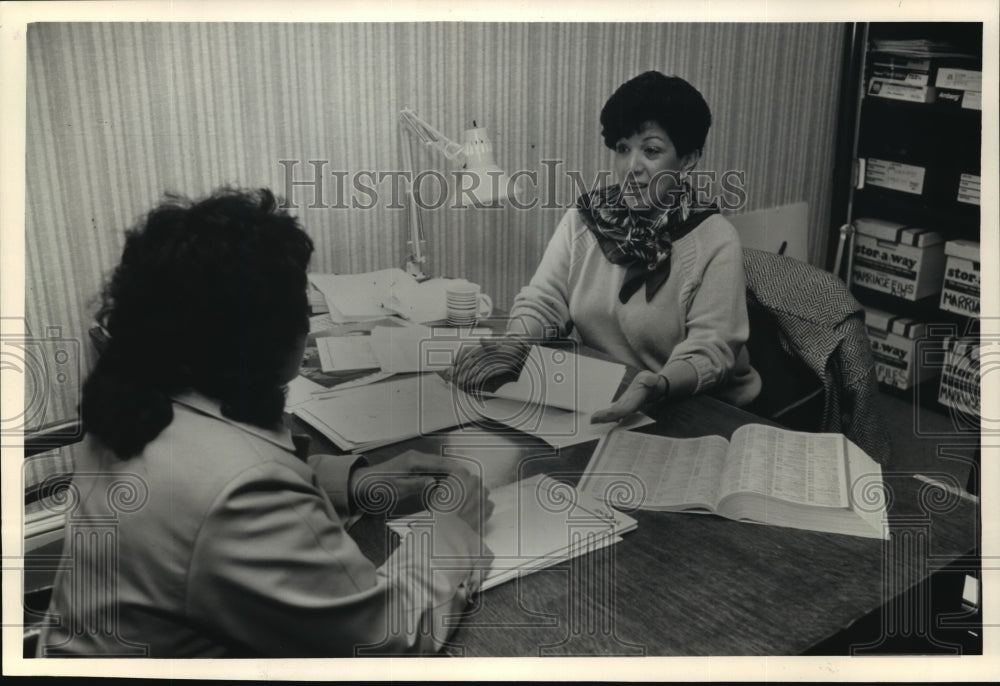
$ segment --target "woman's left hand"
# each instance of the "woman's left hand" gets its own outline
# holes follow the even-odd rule
[[[591,423],[598,423],[616,421],[639,410],[646,403],[659,399],[665,392],[666,379],[658,374],[645,370],[637,373],[628,387],[610,407],[596,412],[591,416]]]

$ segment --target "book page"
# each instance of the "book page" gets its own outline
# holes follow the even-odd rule
[[[629,502],[627,506],[648,509],[667,509],[693,505],[713,510],[717,500],[719,479],[723,468],[728,442],[719,436],[685,439],[676,439],[625,431],[612,431],[598,446],[581,483],[581,489],[599,498],[612,496],[618,483],[636,488],[637,498],[642,497],[642,503]]]
[[[720,497],[740,491],[757,493],[804,505],[849,508],[846,479],[844,437],[839,434],[820,434],[790,431],[752,423],[738,429],[731,438],[730,456],[723,473]]]

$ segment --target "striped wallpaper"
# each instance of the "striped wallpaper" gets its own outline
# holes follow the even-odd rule
[[[370,202],[366,192],[339,194],[336,180],[363,172],[401,169],[402,151],[396,113],[406,106],[456,141],[473,120],[489,128],[500,165],[509,171],[536,171],[539,182],[521,197],[550,207],[477,211],[447,207],[422,213],[428,238],[429,274],[463,276],[481,283],[500,307],[508,307],[518,289],[529,279],[565,205],[575,197],[569,169],[590,180],[612,161],[599,136],[598,111],[621,82],[649,68],[684,76],[704,93],[715,118],[700,168],[746,170],[749,211],[803,200],[809,201],[811,258],[822,265],[828,214],[843,27],[839,24],[486,24],[467,23],[377,24],[176,24],[33,24],[28,33],[27,90],[27,316],[33,332],[60,325],[63,335],[84,340],[82,370],[94,361],[86,337],[102,279],[117,261],[123,232],[167,190],[198,196],[221,184],[268,186],[287,198],[318,245],[312,268],[322,271],[355,272],[400,265],[406,259],[404,211],[390,207],[388,181],[373,208],[335,208],[342,201]],[[455,164],[412,142],[416,170],[451,171]],[[72,379],[52,406],[49,419],[71,415],[78,395]],[[316,207],[312,186],[286,186],[286,168],[294,181],[310,181],[317,166],[323,170],[323,207]],[[424,198],[436,196],[436,184],[427,182]]]

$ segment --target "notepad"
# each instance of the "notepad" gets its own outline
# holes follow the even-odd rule
[[[489,494],[496,508],[482,531],[483,541],[494,556],[491,566],[484,574],[480,590],[487,590],[505,582],[622,541],[621,536],[635,529],[637,524],[633,518],[610,507],[568,484],[557,481],[546,475],[539,475],[494,489]],[[428,511],[390,521],[389,527],[402,537],[429,526],[433,537],[434,516]]]

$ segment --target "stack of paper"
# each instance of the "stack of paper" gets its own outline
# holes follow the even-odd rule
[[[492,490],[489,496],[496,506],[483,531],[483,541],[495,557],[490,568],[485,574],[479,590],[487,590],[512,579],[619,542],[622,535],[637,528],[636,520],[567,485],[542,474]],[[389,527],[402,537],[429,526],[433,535],[433,515],[427,511],[389,522]]]
[[[611,404],[625,370],[622,365],[580,356],[564,350],[533,347],[517,380],[479,397],[464,392],[432,374],[386,384],[380,383],[362,390],[316,394],[313,400],[295,406],[295,414],[316,427],[343,450],[362,450],[457,426],[481,425],[485,421],[537,437],[557,448],[599,439],[613,427],[636,428],[653,421],[638,413],[618,423],[590,424],[590,414]],[[363,383],[378,381],[393,373],[432,372],[450,368],[461,345],[476,345],[479,333],[418,326],[399,328],[375,327],[371,336],[328,337],[316,339],[323,370],[333,372],[378,368],[380,375]]]
[[[379,271],[360,274],[338,275],[309,273],[309,279],[313,286],[321,292],[331,319],[334,323],[361,321],[384,317],[395,313],[384,305],[392,300],[394,292],[404,292],[417,287],[417,282],[414,277],[399,269],[388,269]]]
[[[409,320],[420,323],[425,323],[444,320],[447,318],[446,296],[447,287],[454,281],[450,279],[436,278],[416,284],[413,288],[394,289],[388,301],[384,303],[387,309]]]
[[[418,325],[402,326],[375,326],[369,335],[335,336],[317,337],[316,344],[323,372],[337,372],[376,369],[392,373],[419,373],[445,370],[453,365],[459,350],[462,346],[478,346],[480,338],[492,334],[489,329],[462,330],[453,328]]]

